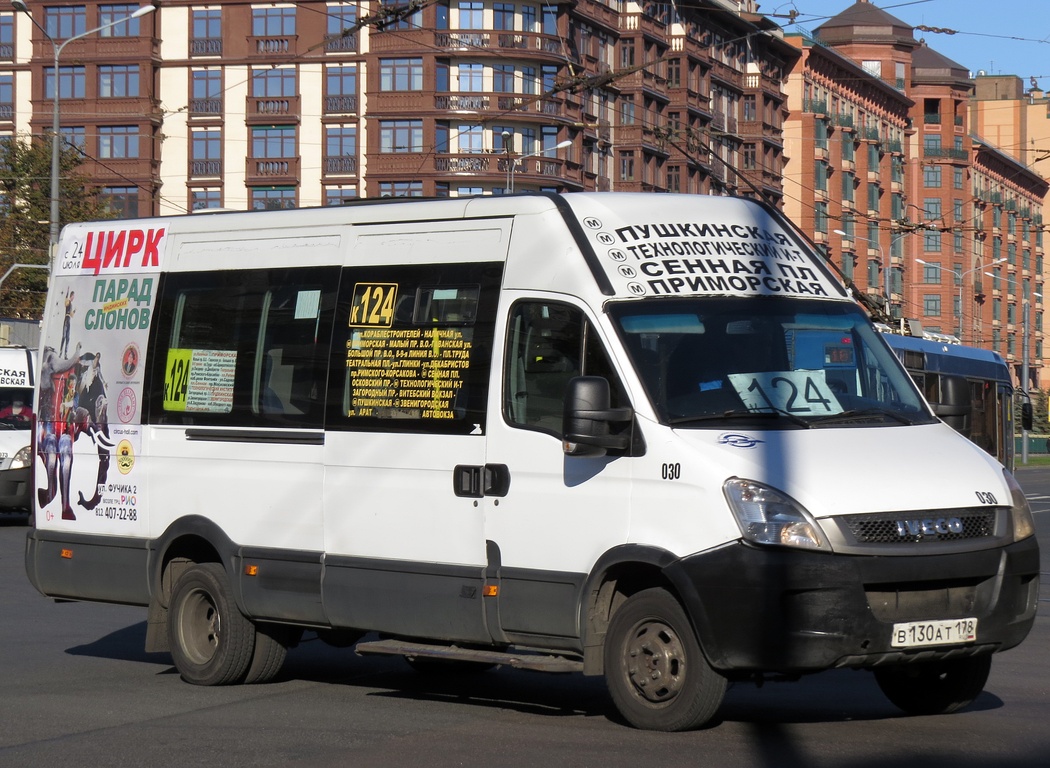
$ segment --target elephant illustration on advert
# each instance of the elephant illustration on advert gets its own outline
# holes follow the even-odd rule
[[[113,445],[109,437],[106,384],[101,371],[100,355],[96,353],[81,354],[79,343],[73,356],[67,359],[59,356],[53,348],[45,347],[42,354],[42,368],[40,380],[40,418],[38,422],[38,452],[44,464],[46,481],[43,488],[38,488],[38,502],[42,508],[60,494],[63,520],[75,520],[76,516],[70,501],[70,482],[74,455],[73,446],[80,434],[87,434],[98,449],[99,464],[94,493],[90,500],[78,492],[78,505],[87,511],[93,509],[101,500],[100,488],[104,483],[108,473]]]

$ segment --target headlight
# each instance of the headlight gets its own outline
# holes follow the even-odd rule
[[[9,469],[20,469],[30,466],[32,454],[30,446],[26,446],[18,451],[13,458]]]
[[[1034,520],[1028,503],[1023,491],[1010,471],[1004,469],[1004,476],[1011,493],[1011,507],[1010,512],[1014,536],[1014,540],[1018,541],[1034,534]]]
[[[752,481],[731,477],[723,486],[724,493],[745,539],[761,544],[768,544],[815,549],[830,549],[818,524],[802,506],[786,495],[772,488]]]

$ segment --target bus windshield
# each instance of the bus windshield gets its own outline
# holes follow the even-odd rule
[[[906,372],[858,307],[849,303],[761,297],[736,298],[723,297],[622,302],[609,307],[617,328],[661,421],[683,427],[717,427],[742,419],[783,420],[787,426],[805,428],[915,424],[936,421]]]

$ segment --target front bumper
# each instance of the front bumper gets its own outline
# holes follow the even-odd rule
[[[758,547],[739,542],[677,561],[665,570],[681,595],[711,664],[724,673],[799,673],[838,667],[868,667],[889,663],[1001,651],[1021,643],[1034,623],[1039,587],[1039,551],[1035,536],[1001,548],[942,555],[886,556],[841,555]],[[897,622],[977,617],[976,643],[902,650],[891,646],[892,625]]]

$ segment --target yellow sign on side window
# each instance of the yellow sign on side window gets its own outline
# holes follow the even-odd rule
[[[187,349],[169,349],[166,362],[163,409],[167,411],[186,411],[189,384],[190,368],[193,354],[193,350]]]
[[[397,284],[387,283],[359,283],[355,285],[348,327],[392,327],[397,291]]]

